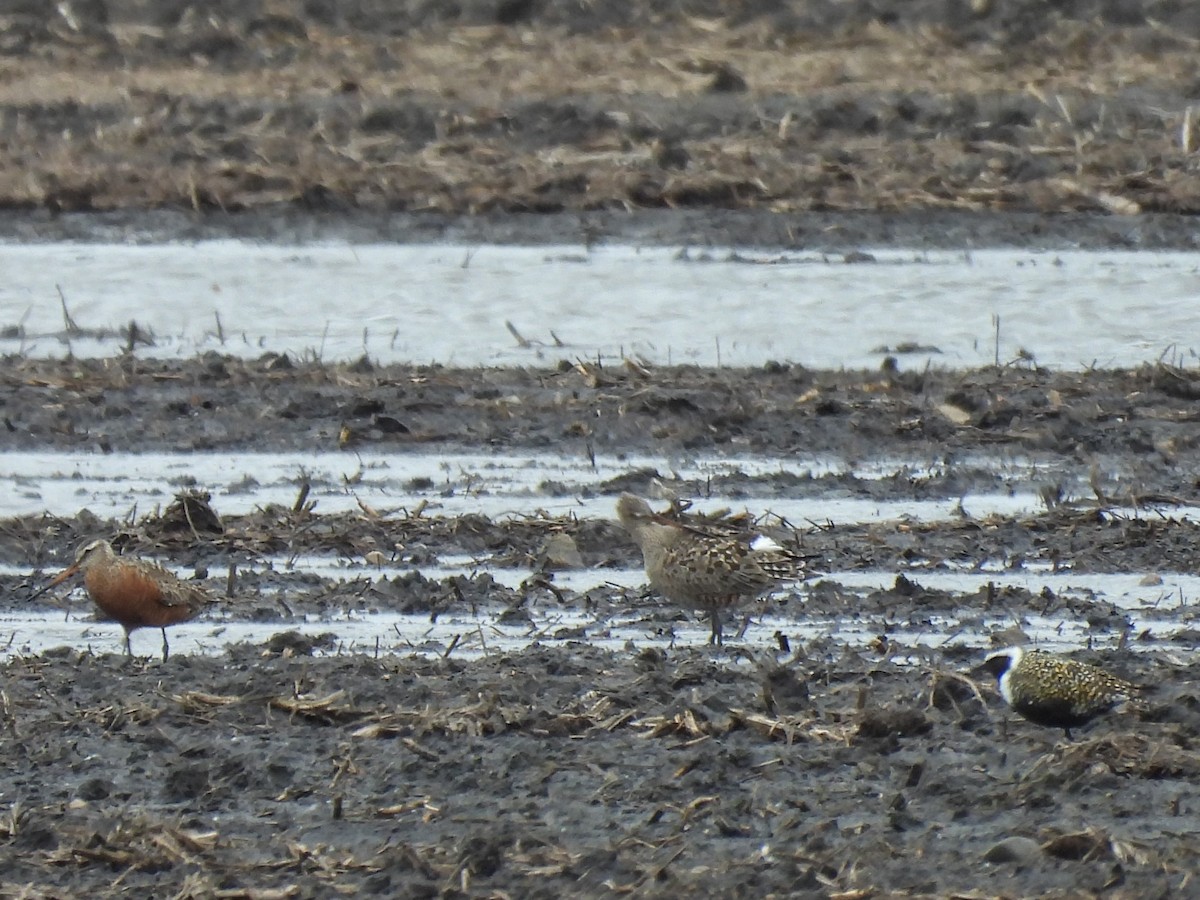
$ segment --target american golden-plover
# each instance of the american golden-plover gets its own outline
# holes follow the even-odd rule
[[[1142,689],[1137,685],[1112,675],[1102,669],[1042,651],[1013,647],[990,653],[980,668],[997,677],[1000,694],[1015,712],[1038,725],[1063,728],[1067,738],[1071,739],[1071,728],[1081,726],[1126,700],[1134,698]]]
[[[784,583],[805,577],[805,560],[762,535],[734,536],[727,532],[695,527],[654,512],[644,499],[624,492],[616,503],[619,520],[641,548],[646,572],[652,586],[669,600],[681,606],[708,611],[712,626],[710,643],[723,644],[721,615],[724,610],[744,599],[753,598]]]
[[[34,594],[30,600],[78,573],[82,573],[85,589],[98,608],[122,626],[125,632],[125,651],[131,656],[130,633],[138,628],[151,627],[162,629],[163,637],[163,660],[169,656],[166,627],[195,618],[213,599],[200,587],[182,581],[172,573],[150,562],[117,556],[107,540],[94,540],[78,550],[74,563]]]

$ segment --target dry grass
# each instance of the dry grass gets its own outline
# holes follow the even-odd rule
[[[85,209],[182,204],[202,211],[291,203],[316,187],[348,205],[462,212],[676,206],[756,207],[785,211],[868,208],[1178,210],[1197,208],[1200,189],[1188,163],[1187,109],[1177,92],[1193,75],[1193,47],[1181,41],[1153,43],[1087,23],[1059,23],[1028,48],[962,42],[935,29],[900,30],[873,26],[832,39],[778,34],[762,23],[732,28],[717,20],[663,26],[651,35],[616,30],[580,35],[553,28],[480,27],[417,31],[398,37],[331,33],[313,27],[305,40],[245,38],[243,63],[226,68],[144,54],[135,34],[117,35],[120,62],[58,46],[39,58],[0,58],[0,108],[45,110],[78,103],[66,129],[57,115],[17,115],[0,156],[0,201]],[[661,167],[654,148],[682,133],[687,165]],[[745,91],[713,92],[718,72],[732,72],[746,83]],[[1019,129],[995,131],[996,120],[1015,115]],[[917,119],[899,111],[902,98],[913,98]],[[263,60],[271,61],[271,78],[261,78]],[[364,127],[373,115],[385,126]]]
[[[556,28],[463,27],[420,30],[397,36],[331,32],[312,26],[306,40],[291,43],[289,61],[273,66],[271,79],[263,79],[256,67],[228,70],[143,56],[130,34],[119,42],[125,65],[61,47],[37,59],[0,58],[0,103],[130,103],[141,92],[158,92],[201,99],[268,99],[294,101],[326,96],[352,77],[363,101],[425,95],[485,108],[533,98],[553,99],[588,94],[613,97],[640,94],[677,98],[705,92],[717,61],[733,67],[750,84],[748,98],[825,90],[942,92],[951,84],[956,92],[978,94],[1026,90],[1055,107],[1057,94],[1117,94],[1131,86],[1156,87],[1185,84],[1194,74],[1187,43],[1153,45],[1116,30],[1098,35],[1095,24],[1061,22],[1024,52],[997,45],[966,43],[935,29],[898,30],[877,25],[831,40],[826,36],[780,35],[768,25],[678,24],[664,26],[649,37],[639,32],[619,30],[575,34]],[[249,56],[266,54],[264,44],[249,38],[245,48]],[[403,62],[395,71],[379,70],[379,56]]]

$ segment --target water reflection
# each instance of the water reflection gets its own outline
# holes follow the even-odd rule
[[[335,613],[269,622],[226,621],[218,613],[171,629],[172,653],[219,655],[230,642],[263,643],[281,632],[294,631],[310,637],[329,636],[320,653],[454,655],[467,658],[522,649],[532,644],[579,640],[610,649],[704,645],[710,632],[707,620],[695,615],[674,619],[669,630],[661,630],[635,611],[613,618],[533,602],[527,623],[501,622],[498,610],[441,614],[432,622],[428,614]],[[750,618],[745,634],[726,649],[736,657],[739,649],[762,654],[777,646],[777,631],[797,645],[824,638],[862,650],[883,634],[900,649],[900,657],[922,662],[921,648],[935,649],[954,644],[987,646],[988,634],[1018,626],[1038,646],[1057,651],[1117,645],[1122,635],[1112,630],[1096,631],[1084,617],[1067,613],[981,616],[967,605],[955,612],[921,616],[919,624],[851,613],[836,617],[805,613],[801,602],[792,617],[773,614],[769,604],[746,604]],[[1010,571],[998,574],[921,571],[910,575],[924,587],[972,596],[992,582],[1036,592],[1049,587],[1057,596],[1112,603],[1128,620],[1134,634],[1153,634],[1154,641],[1132,643],[1134,649],[1156,648],[1190,628],[1190,617],[1178,613],[1200,596],[1200,577],[1173,573],[1153,584],[1139,574]],[[119,654],[123,635],[117,624],[93,621],[91,602],[78,589],[66,612],[27,612],[21,609],[0,614],[0,656],[37,653],[58,646]],[[391,577],[412,567],[364,564],[316,556],[264,558],[263,565],[282,571],[297,569],[332,580]],[[600,587],[644,588],[646,581],[643,570],[605,568],[554,573],[557,586],[581,593]],[[435,566],[421,566],[424,577],[440,579],[465,573],[487,572],[500,583],[516,588],[534,573],[525,569],[492,567],[473,559],[445,557]],[[834,572],[821,577],[856,595],[889,588],[896,578],[892,571]],[[135,653],[155,654],[160,641],[152,628],[133,635]],[[656,603],[654,609],[668,612],[670,606]],[[806,588],[795,588],[801,598]]]
[[[322,655],[355,653],[471,657],[522,650],[535,642],[551,644],[576,640],[615,651],[634,652],[646,647],[705,646],[711,629],[706,619],[690,616],[673,621],[669,632],[652,627],[642,617],[599,621],[590,614],[556,609],[548,613],[534,607],[531,625],[504,624],[488,613],[475,616],[443,615],[433,624],[428,616],[387,613],[344,615],[283,622],[228,622],[200,620],[173,627],[170,634],[172,655],[221,655],[230,643],[261,644],[284,632],[297,632],[311,638],[327,636],[315,652]],[[715,654],[745,662],[745,654],[773,653],[779,632],[787,636],[794,648],[821,638],[864,651],[882,633],[897,646],[900,660],[922,661],[922,648],[935,649],[955,644],[987,646],[987,634],[1014,624],[1003,616],[971,617],[968,625],[955,615],[932,616],[920,625],[828,617],[790,618],[753,615],[743,635]],[[87,612],[80,614],[0,614],[0,658],[36,654],[62,646],[99,653],[122,654],[124,632],[114,623],[93,621]],[[1022,629],[1040,648],[1067,652],[1085,646],[1116,647],[1119,634],[1094,635],[1084,621],[1028,615],[1021,620]],[[133,633],[134,654],[154,657],[160,652],[161,638],[155,629]],[[1155,647],[1179,630],[1132,613],[1135,631],[1153,627],[1159,640]]]
[[[0,350],[39,356],[114,356],[122,340],[62,339],[65,307],[80,328],[114,329],[134,320],[154,333],[156,346],[138,351],[152,356],[189,356],[208,349],[253,358],[268,350],[334,361],[367,355],[378,361],[482,365],[529,364],[635,355],[655,363],[755,366],[773,358],[819,368],[877,367],[888,350],[915,348],[899,357],[903,368],[972,367],[1031,355],[1038,363],[1059,368],[1131,366],[1166,356],[1183,364],[1193,361],[1200,314],[1200,255],[1194,253],[977,251],[972,253],[879,251],[870,262],[847,265],[840,256],[763,252],[682,253],[672,248],[459,246],[371,245],[266,246],[227,241],[185,245],[0,245],[6,283],[0,294],[0,324],[18,333],[0,341]]]

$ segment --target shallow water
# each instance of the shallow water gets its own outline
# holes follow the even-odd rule
[[[85,329],[116,329],[133,320],[156,336],[156,346],[138,352],[156,357],[187,356],[209,349],[253,358],[268,350],[335,361],[368,356],[380,362],[436,362],[466,366],[552,363],[560,359],[618,358],[623,352],[656,363],[758,365],[772,359],[823,368],[878,366],[886,350],[906,343],[935,348],[903,354],[901,367],[968,367],[1014,360],[1024,350],[1041,364],[1061,368],[1132,366],[1164,356],[1181,364],[1195,361],[1200,310],[1200,253],[979,251],[970,253],[878,251],[872,263],[846,264],[840,255],[752,252],[682,252],[672,248],[370,245],[265,246],[228,241],[190,245],[133,246],[85,244],[0,245],[5,281],[0,294],[0,326],[21,326],[23,334],[0,340],[0,351],[40,356],[112,356],[121,339],[63,341],[63,300],[76,325]],[[519,347],[506,322],[528,343]]]
[[[386,516],[402,519],[424,501],[429,517],[480,513],[495,518],[541,515],[612,518],[611,495],[586,496],[603,482],[636,468],[654,465],[692,479],[739,472],[758,476],[797,471],[814,476],[850,474],[865,480],[889,478],[900,471],[915,478],[937,475],[938,465],[905,458],[851,463],[826,457],[805,460],[699,457],[669,463],[649,457],[587,460],[544,454],[494,456],[486,454],[356,456],[348,453],[120,454],[35,452],[0,454],[0,501],[10,513],[72,516],[85,507],[98,516],[132,519],[166,505],[181,487],[196,483],[212,491],[214,509],[223,514],[247,513],[272,503],[292,505],[303,471],[321,513],[360,511],[360,502]],[[220,654],[229,642],[261,642],[281,631],[334,635],[334,652],[443,654],[455,640],[454,653],[466,656],[512,650],[586,628],[587,641],[609,647],[670,645],[672,636],[652,632],[643,620],[597,622],[584,614],[534,608],[535,627],[500,625],[494,615],[444,616],[432,625],[427,615],[356,615],[261,623],[206,620],[172,628],[173,653]],[[1080,575],[1030,566],[1014,570],[998,562],[973,571],[929,570],[916,558],[906,574],[930,588],[971,595],[990,583],[1107,600],[1128,614],[1137,632],[1150,628],[1161,641],[1187,625],[1191,617],[1176,612],[1167,623],[1157,612],[1192,605],[1200,596],[1200,578],[1168,572],[1155,584],[1144,573]],[[983,493],[945,500],[888,502],[828,495],[796,497],[776,490],[760,501],[718,494],[697,501],[697,509],[766,509],[800,527],[809,521],[851,523],[885,520],[935,521],[963,514],[1016,516],[1037,512],[1042,501],[1029,493]],[[935,617],[918,629],[880,619],[754,617],[739,647],[764,649],[773,646],[776,630],[800,643],[824,636],[860,647],[884,632],[905,646],[935,647],[955,639],[983,643],[988,630],[1018,624],[996,615],[983,620],[966,608],[960,616]],[[122,638],[118,626],[92,621],[90,602],[77,588],[66,615],[13,612],[0,618],[0,654],[31,653],[62,645],[118,652]],[[335,581],[396,576],[412,566],[324,556],[262,558],[260,566],[281,571],[302,571]],[[1025,616],[1018,623],[1041,646],[1065,650],[1112,637],[1093,634],[1082,620]],[[491,566],[487,560],[444,555],[420,571],[434,579],[486,571],[499,582],[515,588],[532,574],[531,570]],[[556,584],[581,593],[604,585],[638,589],[646,583],[642,570],[604,568],[555,573]],[[1019,482],[1035,481],[1045,464],[1016,457],[970,459],[971,467]],[[822,575],[855,593],[884,589],[895,581],[895,572],[859,572]],[[707,640],[708,625],[696,616],[675,627],[674,641],[699,644]],[[134,635],[136,653],[157,654],[160,640],[152,631]],[[431,478],[433,488],[413,488],[413,478]],[[0,574],[26,576],[25,570],[0,567]],[[1174,517],[1196,515],[1196,510],[1172,509]],[[556,485],[553,495],[541,488],[549,481]]]
[[[1149,579],[1145,573],[1075,573],[1067,569],[1055,571],[1044,565],[1024,565],[1019,568],[986,567],[977,571],[946,571],[942,562],[935,568],[924,568],[918,561],[902,573],[926,588],[972,595],[991,584],[1021,588],[1035,594],[1047,588],[1056,595],[1082,595],[1109,602],[1126,611],[1157,609],[1174,611],[1182,607],[1193,608],[1200,618],[1200,576],[1174,572],[1158,574]],[[262,563],[280,571],[300,570],[333,579],[349,579],[357,577],[394,577],[414,568],[406,563],[368,563],[310,555],[265,557]],[[428,578],[440,579],[465,573],[488,573],[499,583],[515,589],[535,573],[529,569],[493,566],[468,556],[442,555],[436,565],[421,565],[420,572]],[[647,584],[642,569],[606,567],[595,569],[562,570],[552,573],[556,586],[582,593],[601,585],[638,588]],[[834,571],[823,572],[813,581],[828,580],[849,589],[866,592],[887,589],[895,582],[898,572],[878,570]],[[0,574],[7,574],[2,565]]]
[[[230,642],[262,643],[281,631],[332,636],[325,653],[393,653],[473,658],[493,652],[512,652],[536,642],[579,640],[611,649],[700,645],[708,639],[709,622],[698,614],[674,623],[672,635],[653,631],[642,618],[598,620],[590,613],[531,605],[531,624],[502,624],[494,611],[472,615],[444,613],[432,623],[428,614],[358,613],[316,616],[271,623],[222,620],[219,613],[170,629],[172,653],[219,655]],[[921,661],[917,648],[935,648],[959,642],[984,644],[984,634],[1018,625],[1042,649],[1068,651],[1083,646],[1112,647],[1121,639],[1118,633],[1092,631],[1087,620],[1067,615],[978,615],[967,606],[954,615],[933,615],[918,628],[877,616],[782,616],[771,613],[769,605],[745,604],[750,617],[745,633],[726,650],[736,656],[739,649],[757,652],[775,646],[777,633],[786,634],[795,645],[826,637],[851,646],[864,646],[882,634],[903,647],[913,648],[912,661]],[[1170,572],[1151,582],[1139,574],[1051,572],[1032,567],[1018,570],[967,572],[908,570],[908,576],[927,588],[971,595],[992,583],[1037,592],[1048,587],[1055,595],[1110,602],[1126,615],[1134,635],[1152,631],[1156,647],[1200,619],[1200,577]],[[80,588],[66,595],[66,611],[53,613],[16,611],[0,614],[0,657],[36,653],[62,645],[118,653],[123,635],[117,624],[93,621],[91,605]],[[411,565],[375,565],[311,556],[263,558],[262,565],[280,571],[297,570],[334,580],[391,577],[412,570]],[[604,568],[555,572],[557,586],[582,593],[602,585],[638,589],[646,583],[641,569]],[[461,574],[486,572],[502,584],[515,588],[535,573],[527,569],[491,566],[468,557],[445,557],[436,565],[419,567],[425,577],[439,579]],[[897,575],[889,571],[832,572],[820,577],[855,593],[890,588]],[[152,628],[133,635],[135,654],[158,654],[162,641]],[[25,574],[1,566],[0,574]],[[803,598],[805,588],[794,589]]]
[[[592,616],[573,611],[533,609],[533,625],[503,625],[490,615],[469,616],[446,615],[431,623],[428,616],[385,613],[323,617],[283,623],[225,622],[209,618],[171,627],[169,634],[171,655],[220,655],[232,643],[262,644],[281,632],[297,632],[309,637],[330,636],[330,646],[315,651],[324,654],[359,653],[468,658],[522,650],[532,644],[576,640],[607,649],[634,652],[648,647],[703,646],[709,638],[709,621],[697,616],[674,622],[670,634],[655,632],[642,621],[615,619],[599,622]],[[901,652],[901,658],[919,659],[919,649],[978,641],[981,631],[1004,629],[1017,623],[1001,616],[971,617],[969,628],[956,616],[931,616],[924,628],[903,627],[876,619],[855,620],[838,617],[797,618],[752,614],[744,633],[716,651],[738,659],[744,652],[761,653],[777,646],[776,634],[784,633],[795,647],[822,637],[862,648],[882,634],[913,653]],[[87,604],[81,600],[70,613],[0,614],[0,658],[37,654],[61,645],[101,653],[122,653],[124,635],[118,624],[93,620]],[[1019,621],[1023,631],[1043,650],[1067,651],[1090,645],[1096,648],[1116,647],[1120,635],[1091,635],[1085,621],[1028,615]],[[163,641],[157,629],[135,631],[130,645],[137,656],[158,656]],[[1136,632],[1157,624],[1134,613],[1130,617]],[[1168,639],[1177,628],[1154,628],[1159,639]]]
[[[904,473],[916,479],[933,471],[919,460],[872,461],[852,464],[829,459],[697,456],[686,460],[647,456],[597,457],[594,468],[588,459],[550,454],[420,454],[355,455],[347,453],[154,453],[140,454],[36,451],[0,454],[0,506],[9,515],[48,514],[70,516],[85,508],[102,517],[136,517],[167,505],[181,489],[196,484],[213,493],[212,504],[219,514],[244,514],[271,504],[292,505],[304,478],[320,513],[359,511],[363,502],[382,515],[405,515],[423,502],[426,516],[451,516],[475,513],[490,517],[538,514],[613,517],[612,496],[582,496],[610,480],[637,469],[652,468],[697,480],[738,473],[751,476],[790,473],[797,475],[850,474],[867,481]],[[797,523],[830,519],[843,524],[882,519],[943,519],[960,514],[960,502],[973,516],[1024,514],[1042,508],[1042,501],[1033,492],[975,493],[963,498],[893,502],[842,496],[774,497],[768,502],[750,504]],[[996,458],[967,463],[1017,482],[1034,483],[1042,469],[1034,464]],[[700,509],[747,507],[747,501],[715,492],[696,505]],[[429,479],[431,487],[413,487],[413,479]]]
[[[119,336],[63,339],[65,311],[81,329],[118,328],[133,319],[157,337],[142,356],[190,356],[208,349],[252,358],[271,350],[330,361],[359,358],[466,365],[519,365],[635,355],[650,362],[755,365],[774,359],[823,368],[877,366],[887,349],[909,342],[928,348],[901,355],[901,367],[965,367],[1015,359],[1022,351],[1052,367],[1127,366],[1160,358],[1192,364],[1200,317],[1200,254],[1080,252],[875,253],[875,261],[855,264],[814,254],[680,252],[675,249],[329,245],[284,247],[217,242],[194,245],[1,245],[0,326],[16,326],[0,348],[33,356],[116,355],[123,345]],[[464,515],[613,517],[612,500],[599,486],[634,469],[649,468],[701,481],[727,475],[927,479],[946,473],[949,462],[933,459],[600,456],[593,460],[550,454],[155,453],[138,455],[40,452],[0,454],[0,502],[8,515],[72,515],[85,508],[102,518],[135,519],[166,506],[180,489],[195,485],[210,491],[218,513],[239,515],[270,504],[292,505],[305,479],[318,513],[357,512],[363,505],[385,517]],[[217,653],[230,641],[260,641],[282,629],[335,633],[338,651],[442,653],[457,636],[459,655],[518,648],[559,629],[588,628],[588,640],[610,646],[670,642],[639,623],[594,623],[556,611],[533,630],[477,619],[377,616],[268,624],[203,621],[172,630],[176,652]],[[1043,509],[1036,485],[1056,478],[1060,461],[998,455],[954,462],[996,476],[996,489],[950,498],[883,502],[837,489],[793,493],[764,485],[762,497],[712,494],[696,506],[769,511],[795,525],[1027,515]],[[929,587],[971,593],[989,580],[1039,590],[1092,592],[1127,611],[1138,627],[1153,627],[1157,609],[1200,597],[1200,581],[1170,574],[1161,585],[1141,584],[1147,573],[1086,575],[988,567],[978,572],[926,572],[918,559],[911,575]],[[84,601],[70,617],[11,616],[0,623],[10,636],[6,652],[32,652],[62,643],[119,650],[120,628],[91,621]],[[827,634],[858,645],[891,626],[882,622],[782,620],[768,616],[751,623],[744,646],[771,646],[776,629],[803,640]],[[1040,644],[1067,649],[1091,640],[1086,623],[1025,620],[1021,624]],[[558,583],[580,591],[604,583],[635,587],[645,583],[641,571],[604,569],[558,574]],[[384,573],[351,560],[303,559],[293,562],[332,579]],[[918,632],[890,632],[905,643],[933,645],[962,634],[958,621],[947,617]],[[852,591],[889,586],[894,572],[829,575]],[[485,568],[486,561],[444,558],[424,572],[432,578]],[[695,644],[707,639],[707,623],[690,618],[676,639]],[[157,653],[158,637],[144,632],[134,636],[138,653]],[[529,571],[494,569],[497,580],[518,585]],[[970,633],[977,640],[987,628],[973,618]],[[1196,518],[1198,510],[1175,508],[1172,516]]]

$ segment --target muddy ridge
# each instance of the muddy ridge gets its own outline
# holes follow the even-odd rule
[[[943,473],[898,485],[858,483],[855,490],[964,493],[997,477],[975,470],[972,455],[1034,459],[1045,464],[1044,488],[1055,501],[1083,496],[1134,502],[1194,502],[1200,477],[1192,452],[1198,444],[1193,405],[1200,392],[1200,380],[1191,369],[1156,363],[1129,370],[1049,371],[1023,362],[975,370],[894,371],[886,359],[880,371],[822,371],[775,361],[755,369],[648,366],[634,360],[610,367],[567,358],[550,368],[461,369],[441,366],[379,365],[366,358],[347,364],[325,364],[273,354],[251,361],[210,353],[192,359],[161,361],[127,354],[107,359],[61,361],[8,357],[0,381],[5,388],[0,450],[58,449],[115,452],[252,450],[333,451],[359,454],[473,451],[549,451],[571,456],[644,452],[669,458],[691,454],[764,455],[801,461],[824,453],[845,460],[900,457]],[[775,480],[722,484],[750,493],[805,489],[805,474],[780,473]]]

